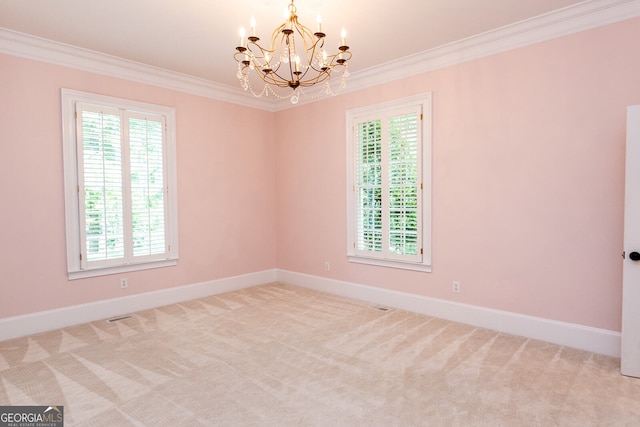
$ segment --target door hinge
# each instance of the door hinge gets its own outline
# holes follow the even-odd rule
[[[81,262],[83,260],[83,256],[81,252],[79,256],[80,260]]]
[[[420,183],[420,188],[422,191],[423,187],[423,183]]]
[[[423,255],[423,248],[420,249],[420,254]]]

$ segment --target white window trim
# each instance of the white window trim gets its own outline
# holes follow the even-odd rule
[[[142,270],[176,265],[178,258],[177,180],[176,155],[175,109],[170,107],[156,105],[62,88],[61,92],[65,201],[66,246],[68,275],[70,280]],[[131,110],[156,114],[165,116],[166,122],[166,167],[168,191],[167,195],[168,219],[166,224],[168,240],[170,244],[169,255],[166,259],[141,262],[107,267],[81,268],[80,255],[81,251],[80,234],[79,201],[78,190],[79,186],[78,175],[77,143],[76,130],[75,107],[76,103],[86,103],[110,106]]]
[[[350,262],[395,268],[428,272],[432,272],[432,92],[418,95],[383,103],[350,110],[346,112],[347,172],[347,256]],[[355,154],[353,144],[353,128],[355,121],[364,116],[370,116],[380,111],[400,109],[412,105],[422,105],[422,111],[422,178],[423,182],[422,195],[422,238],[423,248],[422,261],[416,262],[368,257],[355,249],[356,235],[354,192],[355,178]]]

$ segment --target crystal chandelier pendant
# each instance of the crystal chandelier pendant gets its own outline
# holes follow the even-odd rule
[[[322,32],[322,21],[319,16],[315,33],[299,22],[294,0],[292,0],[287,9],[289,15],[284,23],[275,29],[272,33],[268,47],[264,44],[260,44],[260,38],[256,36],[256,21],[252,18],[250,26],[250,36],[245,38],[246,33],[243,27],[240,31],[240,45],[235,48],[234,59],[239,63],[237,76],[243,89],[249,90],[256,96],[272,94],[280,98],[289,98],[292,104],[297,104],[305,89],[325,82],[327,88],[321,92],[336,95],[346,84],[346,79],[349,75],[348,62],[352,57],[346,42],[346,32],[342,29],[341,42],[333,54],[328,54],[325,45],[326,34]],[[332,92],[329,82],[333,74],[340,75],[340,81],[336,92]],[[264,87],[260,92],[253,91],[251,80],[263,83]]]

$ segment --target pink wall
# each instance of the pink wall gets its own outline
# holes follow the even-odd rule
[[[280,112],[271,113],[66,68],[0,55],[0,232],[0,318],[190,284],[274,268],[283,269],[519,313],[620,331],[625,106],[640,103],[640,63],[635,42],[640,38],[640,20],[635,19]],[[66,276],[60,94],[62,87],[172,106],[177,110],[180,259],[178,266],[127,274],[130,288],[121,291],[116,276],[69,281]],[[345,110],[428,91],[434,93],[433,273],[423,273],[347,263],[345,252]],[[461,294],[450,292],[453,279],[462,282]],[[331,272],[324,272],[324,261],[331,261]]]
[[[277,155],[277,237],[278,268],[394,290],[612,330],[620,331],[621,299],[625,122],[627,105],[640,103],[640,58],[637,54],[637,42],[640,38],[640,20],[635,19],[352,93],[276,113]],[[352,108],[429,91],[433,93],[433,273],[424,273],[348,263],[346,256],[345,112]],[[462,292],[454,295],[450,289],[453,279],[461,282]],[[324,272],[324,261],[331,261],[331,271]]]
[[[275,191],[273,113],[227,104],[209,99],[0,54],[0,206],[0,318],[190,284],[275,268]],[[177,266],[120,275],[69,281],[66,273],[60,88],[67,88],[176,107],[180,250],[180,259]],[[129,278],[129,288],[121,291],[118,280],[122,276]]]

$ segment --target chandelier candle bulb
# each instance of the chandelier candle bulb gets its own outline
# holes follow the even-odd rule
[[[343,27],[341,33],[341,40],[342,46],[346,46],[346,31]]]
[[[250,22],[251,32],[253,37],[255,37],[255,34],[256,22],[254,17],[252,17]]]
[[[244,47],[244,43],[245,31],[244,27],[241,27],[239,31],[240,37],[240,47]]]
[[[322,18],[319,14],[317,17],[318,31],[317,29],[318,33],[322,33],[322,27],[321,29],[322,23]]]

